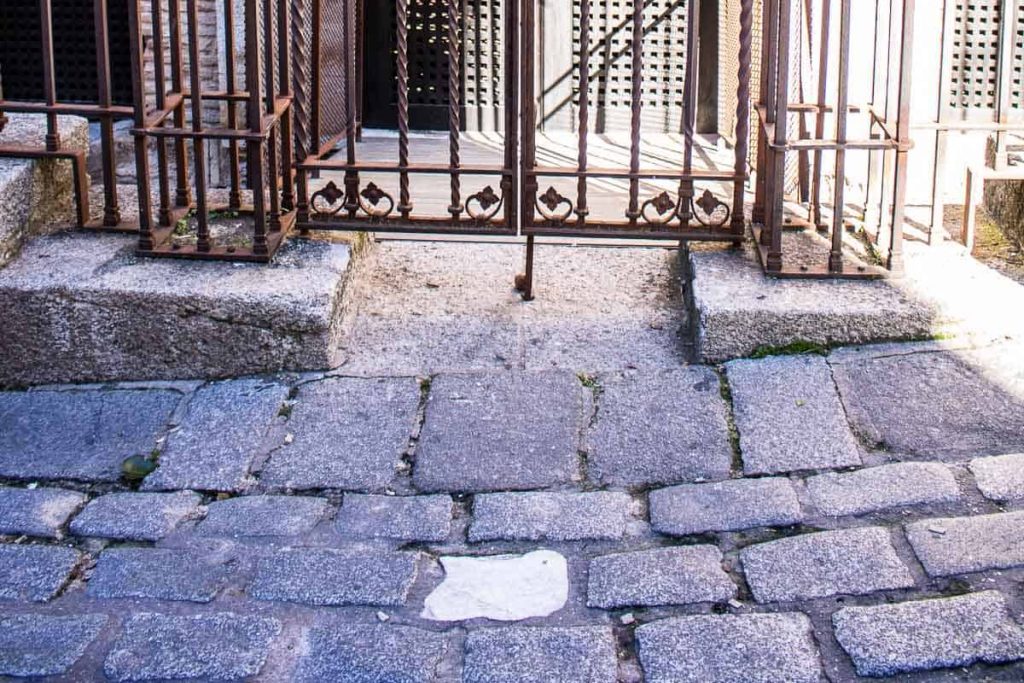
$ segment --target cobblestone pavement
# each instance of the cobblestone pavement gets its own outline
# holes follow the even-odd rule
[[[1018,681],[1024,678],[1024,358],[1013,344],[959,350],[953,343],[893,344],[833,351],[829,356],[785,356],[735,361],[720,367],[633,363],[626,345],[617,360],[605,346],[596,369],[563,360],[546,366],[458,367],[427,373],[381,371],[370,344],[337,372],[230,380],[39,388],[0,395],[0,675],[87,680],[514,681],[847,681],[876,676],[909,681]],[[657,252],[645,266],[658,273],[665,257]]]

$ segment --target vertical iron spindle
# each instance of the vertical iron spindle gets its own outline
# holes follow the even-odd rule
[[[451,203],[448,209],[453,221],[458,221],[462,211],[460,181],[460,94],[461,79],[460,74],[460,61],[459,24],[460,16],[458,3],[462,0],[447,0],[448,89],[449,105],[449,161],[451,192]]]
[[[631,226],[635,226],[640,216],[639,205],[639,173],[641,141],[640,142],[641,129],[643,62],[642,46],[643,42],[643,14],[644,4],[643,0],[633,0],[631,49],[632,53],[631,86],[631,105],[629,202],[626,215]]]

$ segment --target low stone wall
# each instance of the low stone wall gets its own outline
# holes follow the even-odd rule
[[[72,166],[69,160],[46,159],[42,160],[0,158],[0,268],[11,260],[29,237],[54,231],[74,224],[75,202],[72,178]],[[8,114],[9,121],[0,134],[0,144],[44,148],[45,117],[41,115]],[[77,117],[58,117],[63,147],[67,149],[86,151],[89,145],[89,127],[85,119]]]
[[[289,242],[270,265],[140,258],[133,255],[134,239],[125,235],[65,234],[38,238],[27,244],[18,258],[0,272],[0,318],[5,322],[0,338],[0,385],[18,386],[56,383],[148,379],[216,378],[269,372],[326,369],[338,365],[338,343],[342,334],[351,251],[348,244],[295,239]]]

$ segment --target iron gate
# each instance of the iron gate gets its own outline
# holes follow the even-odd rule
[[[531,298],[535,239],[539,236],[636,238],[677,241],[701,240],[739,242],[744,237],[744,186],[747,176],[753,0],[742,0],[740,23],[734,147],[728,168],[698,168],[694,161],[697,97],[700,0],[674,0],[670,5],[685,7],[685,61],[670,78],[684,83],[680,127],[682,144],[677,157],[655,167],[642,165],[644,96],[645,84],[644,52],[653,48],[645,39],[657,22],[671,20],[653,10],[654,0],[619,0],[629,19],[616,29],[629,32],[617,57],[628,57],[630,116],[628,136],[628,162],[617,168],[590,163],[592,56],[607,46],[591,40],[591,11],[597,0],[580,2],[574,64],[576,125],[574,164],[539,164],[536,77],[538,65],[538,0],[504,0],[501,6],[501,83],[504,106],[499,132],[500,160],[484,163],[464,163],[464,86],[466,15],[479,10],[483,3],[460,0],[395,0],[394,68],[368,64],[366,75],[368,83],[378,73],[393,75],[397,115],[396,159],[363,155],[370,148],[361,141],[359,116],[361,11],[359,0],[344,0],[338,7],[341,16],[333,23],[320,8],[331,0],[311,0],[311,43],[317,45],[333,37],[342,44],[341,83],[325,82],[330,63],[314,52],[308,70],[313,87],[308,89],[312,99],[307,108],[299,101],[295,115],[318,120],[329,105],[327,94],[342,92],[343,130],[335,145],[298,141],[296,224],[300,230],[366,230],[376,232],[504,235],[524,235],[527,242],[526,272],[516,281],[525,298]],[[418,162],[411,157],[410,100],[410,30],[422,31],[425,4],[437,8],[430,18],[443,43],[447,137],[428,144],[447,146],[446,162]],[[595,183],[620,183],[623,187],[619,218],[593,216],[588,194]],[[446,197],[445,215],[428,214],[413,197],[414,182]],[[563,189],[566,181],[575,186],[573,193]],[[300,119],[297,129],[308,128]]]

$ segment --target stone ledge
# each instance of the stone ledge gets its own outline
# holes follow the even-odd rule
[[[5,322],[0,342],[0,386],[144,379],[216,378],[268,372],[326,369],[338,365],[338,342],[341,336],[345,286],[351,270],[349,245],[292,239],[270,266],[139,258],[133,254],[134,238],[111,235],[60,234],[37,238],[26,245],[19,258],[0,271],[0,314]]]
[[[75,219],[75,201],[71,160],[0,158],[0,267],[14,258],[28,237],[52,230],[54,226],[70,226]],[[44,148],[45,120],[44,115],[8,114],[9,120],[0,135],[0,144],[39,148]],[[58,120],[63,149],[86,151],[89,145],[89,128],[86,119],[78,117],[62,116]]]
[[[749,244],[742,250],[695,250],[690,253],[688,263],[692,282],[686,292],[688,305],[694,321],[695,353],[702,362],[717,362],[747,356],[762,347],[783,347],[799,341],[826,345],[840,345],[923,338],[935,333],[939,318],[933,307],[907,294],[893,281],[786,280],[765,277]]]

